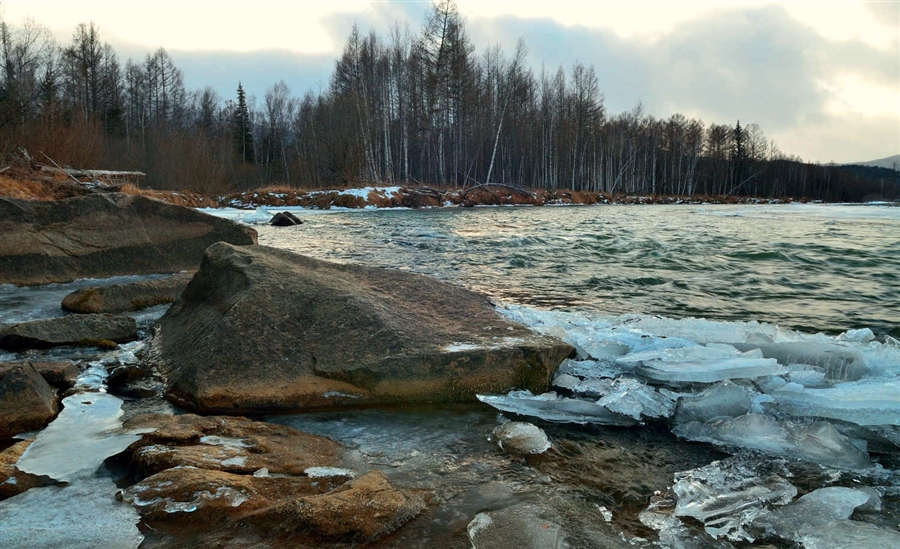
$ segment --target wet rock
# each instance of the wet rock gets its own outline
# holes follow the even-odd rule
[[[385,269],[330,263],[263,246],[239,247],[221,243],[208,248],[200,269],[179,299],[159,321],[147,357],[167,379],[169,397],[179,404],[205,412],[257,412],[267,410],[297,410],[349,405],[446,401],[473,401],[477,392],[503,392],[515,387],[546,391],[551,373],[573,350],[568,344],[536,333],[502,318],[483,296],[424,276]]]
[[[299,225],[303,223],[303,221],[292,213],[288,211],[284,211],[278,213],[271,219],[270,224],[274,226],[290,226]]]
[[[530,423],[511,421],[499,426],[493,430],[492,436],[500,448],[514,455],[530,455],[541,454],[550,448],[551,444],[546,434],[538,427]]]
[[[372,471],[327,493],[302,497],[246,517],[248,522],[276,532],[304,534],[324,540],[344,540],[358,542],[372,541],[389,534],[420,513],[425,507],[425,498],[419,493],[395,489],[382,471]]]
[[[304,433],[287,426],[249,420],[245,418],[224,416],[206,417],[189,414],[173,416],[154,414],[134,417],[124,423],[126,429],[152,430],[126,450],[142,475],[151,475],[172,467],[187,466],[244,474],[252,474],[263,467],[273,474],[301,475],[310,467],[333,465],[341,453],[341,446],[328,439]]]
[[[252,512],[301,497],[322,493],[329,489],[328,483],[316,481],[306,477],[259,477],[186,466],[163,470],[133,485],[122,492],[120,498],[138,509],[144,519],[152,524],[161,521],[188,521],[195,527],[221,525],[223,519],[238,520]]]
[[[58,414],[57,393],[37,371],[32,364],[22,363],[0,364],[0,440],[11,437],[19,433],[39,429],[51,421]]]
[[[0,329],[0,348],[11,350],[38,349],[70,344],[79,344],[103,347],[137,339],[137,328],[135,320],[131,317],[108,314],[92,314],[90,315],[71,315],[58,318],[31,321],[8,325]]]
[[[77,278],[173,272],[196,268],[206,248],[216,242],[225,241],[240,245],[256,243],[256,234],[253,229],[191,209],[140,196],[117,193],[103,193],[61,200],[45,202],[0,198],[0,231],[5,235],[0,241],[0,283],[29,284],[69,281]]]
[[[57,389],[64,391],[72,388],[75,384],[76,379],[80,373],[80,370],[74,362],[66,360],[50,362],[29,361],[48,384]]]
[[[84,288],[78,290],[66,296],[62,302],[62,308],[75,313],[118,313],[138,310],[152,306],[174,302],[184,289],[193,276],[193,272],[177,273],[170,277],[142,281],[126,284],[116,284],[107,286]]]
[[[5,499],[24,492],[31,488],[44,486],[55,485],[55,481],[49,477],[30,474],[19,470],[16,466],[18,460],[33,440],[24,440],[16,443],[0,452],[0,500]]]
[[[474,549],[561,549],[570,547],[565,540],[565,534],[561,526],[555,522],[542,517],[541,509],[528,503],[496,511],[478,514],[468,525],[468,535]]]

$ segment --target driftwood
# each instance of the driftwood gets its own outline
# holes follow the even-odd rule
[[[106,185],[115,185],[132,184],[137,185],[143,180],[146,175],[145,173],[136,171],[118,171],[104,170],[64,168],[57,163],[51,158],[45,154],[41,153],[48,160],[54,165],[52,166],[40,164],[37,167],[43,172],[58,173],[62,173],[70,177],[76,184],[94,186],[90,184],[96,182]]]
[[[471,187],[464,192],[460,198],[464,200],[470,192],[481,189],[485,190],[496,197],[496,193],[492,188],[499,188],[509,190],[524,196],[534,199],[538,198],[536,194],[526,189],[510,185],[498,183],[486,183]]]

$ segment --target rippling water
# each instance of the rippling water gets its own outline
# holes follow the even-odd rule
[[[605,315],[650,314],[679,318],[691,316],[719,320],[758,320],[809,332],[837,333],[849,329],[869,327],[876,333],[900,337],[900,208],[885,206],[798,205],[760,206],[622,206],[447,209],[427,211],[366,211],[304,216],[305,224],[291,229],[260,226],[260,242],[321,258],[405,269],[450,280],[491,296],[496,301],[546,308],[586,311]]]

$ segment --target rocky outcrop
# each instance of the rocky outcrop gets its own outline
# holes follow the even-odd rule
[[[37,349],[72,344],[106,346],[111,343],[121,343],[137,339],[137,329],[135,320],[131,317],[108,314],[94,314],[90,315],[71,315],[57,318],[31,321],[3,326],[0,330],[0,348],[11,350]]]
[[[146,357],[167,378],[168,396],[184,406],[205,412],[257,412],[267,410],[302,410],[347,405],[423,402],[474,401],[478,392],[500,393],[516,387],[542,392],[548,388],[550,374],[573,349],[561,341],[534,333],[501,317],[484,297],[464,289],[423,276],[385,269],[330,263],[263,246],[239,247],[221,243],[209,247],[199,270],[179,299],[159,321]]]
[[[193,276],[193,272],[186,272],[159,279],[146,280],[133,283],[84,288],[78,290],[66,296],[62,302],[62,308],[69,311],[82,314],[97,313],[119,313],[133,311],[157,305],[173,303],[184,289]]]
[[[140,196],[117,193],[104,193],[46,202],[0,198],[0,231],[4,236],[0,241],[0,283],[35,284],[66,281],[86,277],[107,277],[116,275],[176,272],[196,268],[205,249],[214,242],[225,241],[240,245],[256,243],[256,232],[250,228],[187,208]]]
[[[0,364],[0,440],[11,437],[19,433],[39,429],[51,421],[59,411],[56,392],[37,371],[30,362]]]
[[[48,362],[40,361],[28,361],[35,369],[46,381],[50,385],[59,390],[64,391],[73,387],[80,372],[80,370],[76,364],[69,360],[63,360],[59,361]]]

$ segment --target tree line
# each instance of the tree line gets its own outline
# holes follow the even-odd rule
[[[536,188],[622,194],[800,197],[828,200],[859,200],[872,195],[897,196],[900,184],[891,170],[875,174],[804,163],[781,152],[756,123],[710,124],[678,114],[662,120],[645,113],[641,105],[615,116],[607,112],[595,68],[576,62],[568,69],[533,71],[526,63],[528,51],[522,40],[511,54],[494,45],[478,53],[452,0],[436,0],[418,32],[395,25],[386,38],[352,28],[327,88],[296,97],[282,80],[267,89],[262,100],[247,96],[238,80],[234,99],[223,99],[210,86],[197,91],[186,91],[181,71],[162,47],[141,60],[128,59],[124,65],[93,23],[79,24],[69,45],[58,45],[48,30],[32,20],[15,28],[0,20],[0,153],[7,156],[22,147],[73,166],[145,171],[149,187],[187,189],[213,194],[275,184],[320,188],[364,184],[421,184],[462,187],[491,182]]]

